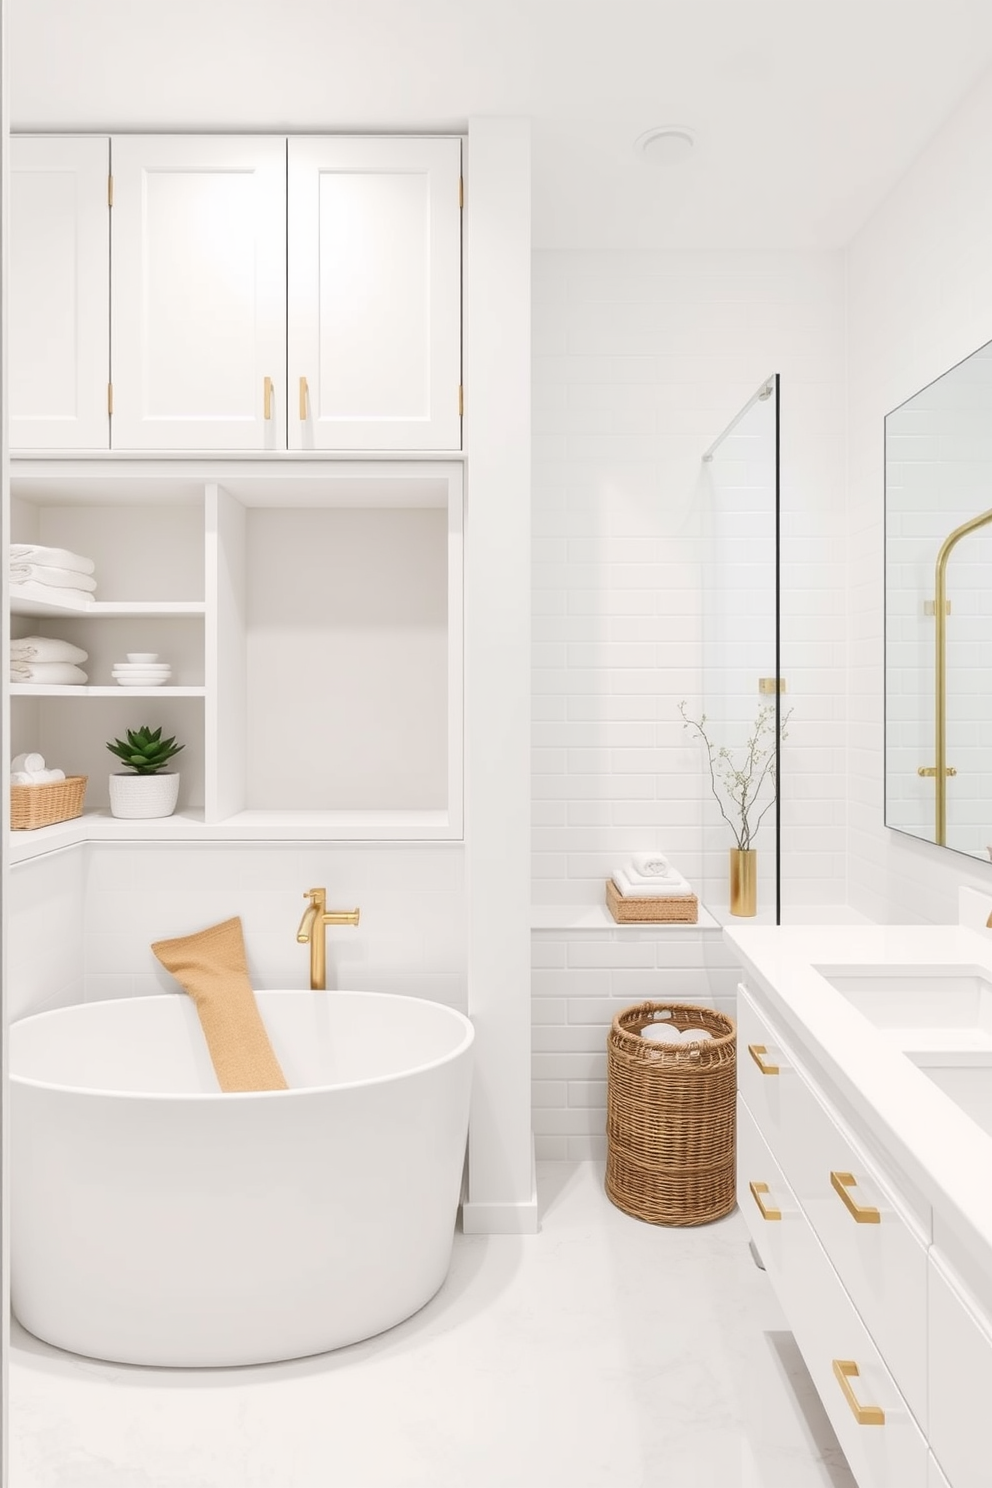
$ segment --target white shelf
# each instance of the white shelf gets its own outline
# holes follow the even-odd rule
[[[84,607],[29,599],[12,594],[10,602],[10,614],[43,618],[92,618],[204,616],[206,604],[202,601],[96,601]]]
[[[85,842],[122,843],[148,842],[186,844],[209,842],[305,843],[372,842],[446,842],[460,845],[461,839],[452,827],[446,812],[305,812],[245,811],[219,822],[205,823],[202,809],[189,808],[165,818],[135,820],[114,818],[106,809],[86,811],[80,817],[46,827],[10,832],[10,862],[14,864]]]
[[[207,692],[204,686],[123,687],[116,684],[106,686],[86,685],[42,686],[29,683],[12,683],[9,690],[12,697],[71,697],[75,696],[136,698],[153,697],[204,697]]]
[[[657,921],[621,923],[615,922],[606,905],[533,905],[531,913],[531,928],[535,931],[607,931],[664,933],[719,929],[721,925],[700,902],[698,909],[698,919],[696,923]]]

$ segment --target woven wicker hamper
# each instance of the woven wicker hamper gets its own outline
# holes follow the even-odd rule
[[[615,1016],[607,1041],[607,1149],[606,1192],[613,1203],[630,1215],[658,1225],[687,1226],[711,1222],[729,1213],[735,1205],[736,1063],[736,1029],[733,1019],[713,1010],[685,1004],[647,1002],[623,1010]],[[661,1018],[678,1028],[706,1028],[712,1038],[694,1043],[670,1045],[643,1039],[639,1030]]]

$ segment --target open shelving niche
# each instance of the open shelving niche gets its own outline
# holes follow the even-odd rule
[[[463,466],[460,459],[299,460],[279,461],[19,461],[11,470],[12,540],[69,548],[95,559],[99,599],[85,609],[11,598],[11,635],[46,634],[72,641],[89,652],[87,686],[11,685],[11,753],[37,748],[51,765],[89,776],[85,814],[71,822],[10,834],[12,863],[83,841],[461,841],[463,834]],[[113,766],[105,741],[147,721],[182,740],[180,805],[172,818],[120,821],[109,814],[107,779]],[[121,688],[112,682],[111,665],[131,650],[156,651],[173,666],[172,682],[162,688]]]

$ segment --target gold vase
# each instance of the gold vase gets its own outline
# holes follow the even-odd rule
[[[756,915],[757,889],[757,853],[755,849],[732,848],[730,852],[730,913],[735,916],[750,917]]]

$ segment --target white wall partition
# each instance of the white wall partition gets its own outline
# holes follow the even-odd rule
[[[889,830],[883,824],[883,427],[886,414],[992,338],[992,200],[974,185],[992,172],[992,78],[986,77],[970,94],[848,248],[849,352],[850,647],[848,689],[850,701],[849,852],[851,902],[879,921],[955,922],[960,884],[988,891],[992,866]]]

